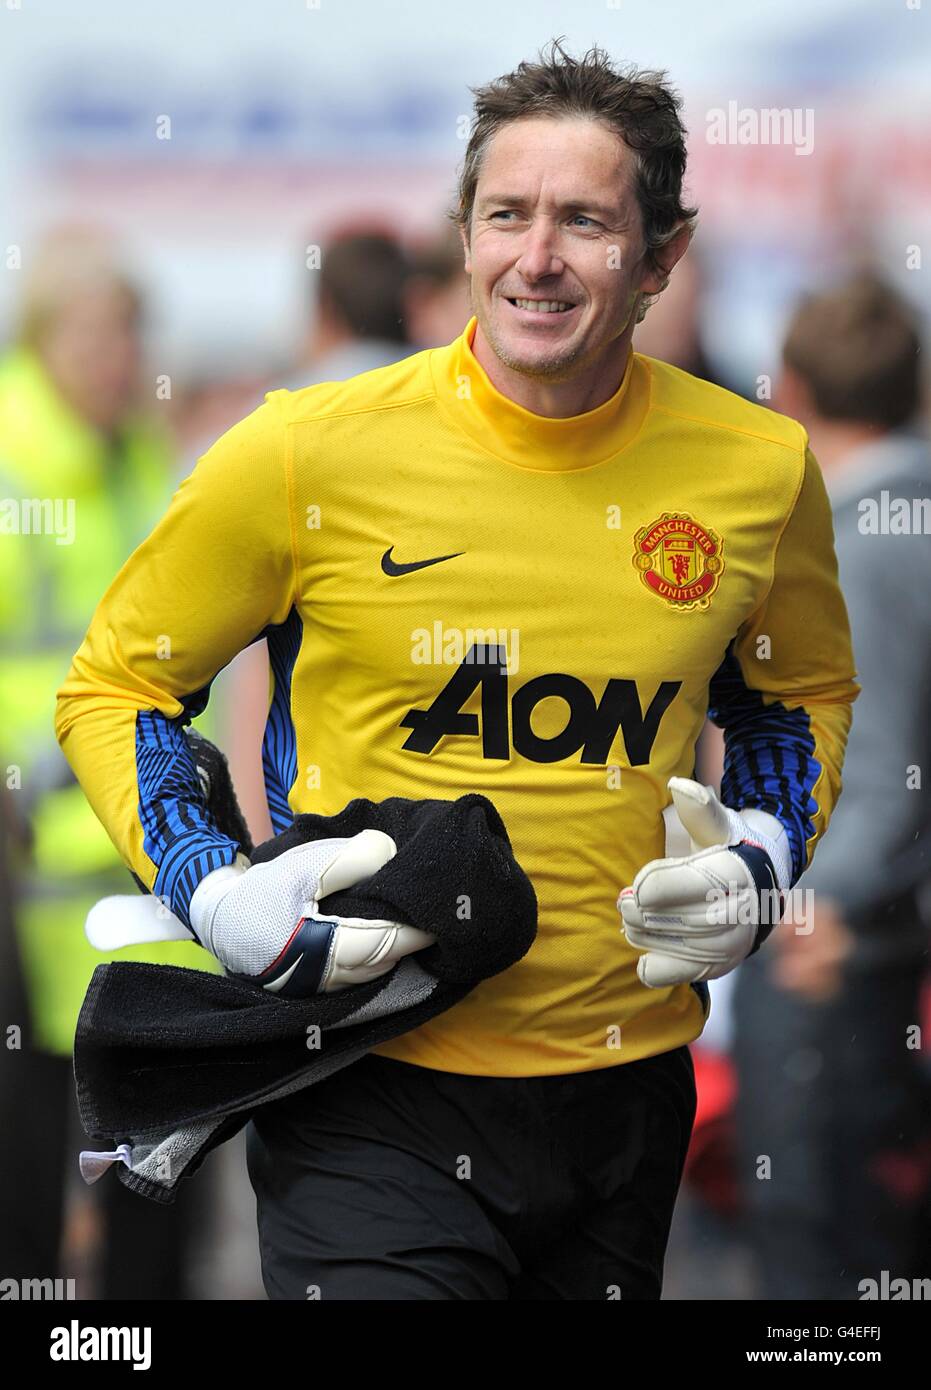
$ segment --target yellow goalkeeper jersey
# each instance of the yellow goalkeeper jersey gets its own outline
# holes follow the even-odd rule
[[[111,582],[57,697],[56,733],[91,804],[129,867],[187,923],[191,893],[203,874],[234,859],[238,846],[210,823],[181,728],[205,706],[213,677],[253,640],[267,638],[272,677],[262,759],[273,826],[282,831],[298,812],[336,813],[353,797],[451,798],[479,791],[496,805],[539,900],[538,938],[526,957],[436,1018],[374,1051],[429,1068],[480,1075],[527,1076],[589,1070],[647,1057],[697,1038],[707,1015],[707,987],[645,988],[616,910],[617,894],[646,862],[663,854],[668,777],[693,775],[695,745],[707,714],[725,729],[724,802],[770,810],[787,827],[797,879],[825,829],[837,796],[856,683],[825,487],[801,425],[675,368],[632,351],[619,390],[599,408],[571,418],[541,418],[499,393],[473,356],[474,318],[454,343],[341,382],[274,392],[200,457],[159,523]]]

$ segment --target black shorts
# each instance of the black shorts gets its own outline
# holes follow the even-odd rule
[[[260,1108],[248,1126],[248,1168],[256,1198],[264,1285],[271,1299],[399,1300],[418,1299],[659,1299],[665,1250],[695,1112],[694,1068],[687,1045],[650,1058],[583,1073],[525,1078],[499,1078],[440,1072],[372,1054],[287,1099]]]

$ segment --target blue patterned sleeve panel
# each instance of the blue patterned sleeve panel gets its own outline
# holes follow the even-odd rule
[[[206,707],[210,686],[183,700],[184,715],[171,719],[158,711],[139,711],[136,722],[136,763],[139,792],[139,817],[144,831],[144,852],[159,867],[152,891],[167,902],[173,912],[189,927],[190,900],[199,881],[212,870],[233,863],[241,847],[210,822],[194,760],[182,728]],[[292,608],[285,623],[267,626],[255,641],[267,638],[273,690],[263,743],[263,764],[267,802],[274,833],[280,833],[294,821],[287,796],[296,776],[295,734],[290,706],[292,672],[300,647],[303,628],[297,610]]]
[[[212,870],[233,863],[241,847],[210,822],[194,759],[182,728],[190,720],[190,711],[181,719],[171,719],[157,711],[139,711],[136,721],[136,761],[139,792],[139,817],[144,831],[144,851],[159,868],[152,889],[190,929],[190,900],[199,881]]]
[[[772,559],[771,580],[762,601],[733,637],[709,686],[708,717],[724,731],[725,754],[721,790],[723,802],[736,810],[754,807],[776,816],[785,828],[791,849],[793,885],[810,864],[816,847],[826,830],[841,790],[841,776],[853,705],[858,694],[847,611],[838,581],[831,512],[824,481],[806,438],[795,502],[776,544]]]
[[[732,645],[710,684],[708,717],[724,732],[725,755],[721,789],[722,801],[734,809],[754,807],[775,815],[786,828],[792,852],[793,883],[798,879],[807,863],[806,844],[815,834],[814,816],[819,808],[812,794],[822,769],[817,759],[809,712],[802,705],[788,710],[780,701],[765,701],[762,693],[746,684]]]

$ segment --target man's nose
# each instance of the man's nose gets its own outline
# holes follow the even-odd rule
[[[515,267],[528,283],[548,276],[561,274],[565,266],[558,254],[558,230],[549,219],[535,218],[522,238],[521,253]]]

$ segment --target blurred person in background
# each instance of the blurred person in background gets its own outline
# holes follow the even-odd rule
[[[926,1202],[931,1171],[930,1080],[908,1031],[921,1022],[921,987],[928,968],[928,932],[916,905],[926,861],[919,851],[929,824],[931,643],[931,449],[919,422],[921,343],[911,312],[892,290],[870,274],[859,274],[838,288],[807,298],[791,318],[773,406],[806,425],[831,498],[840,578],[849,611],[861,694],[854,710],[839,804],[828,835],[799,885],[805,903],[773,933],[774,950],[751,957],[735,978],[738,1145],[749,1232],[758,1258],[762,1297],[785,1299],[855,1299],[862,1279],[930,1275]],[[759,1176],[756,1168],[764,1154],[772,1159],[771,1177]],[[903,499],[897,519],[890,519],[894,499]]]
[[[19,828],[11,870],[15,877],[15,910],[1,928],[16,935],[2,946],[21,974],[23,1008],[4,1019],[23,1027],[23,1050],[3,1050],[0,1125],[7,1138],[5,1181],[0,1187],[0,1272],[11,1277],[54,1277],[58,1270],[68,1188],[77,1185],[77,1150],[82,1144],[71,1059],[77,1017],[95,966],[111,958],[93,949],[83,934],[86,913],[101,896],[128,891],[127,870],[57,747],[53,724],[55,692],[83,635],[100,593],[164,508],[171,490],[172,445],[144,405],[141,390],[142,301],[135,285],[118,269],[107,246],[92,234],[66,228],[48,239],[34,259],[23,294],[16,340],[0,361],[0,490],[3,496],[3,527],[0,536],[0,635],[6,658],[0,669],[0,734],[8,795]],[[183,1293],[183,1260],[192,1196],[182,1192],[178,1211],[154,1207],[113,1179],[94,1189],[105,1231],[97,1291],[102,1298],[178,1297]],[[116,956],[215,969],[215,962],[194,944],[118,952]]]
[[[340,380],[399,361],[413,350],[406,322],[405,298],[413,267],[399,240],[388,232],[375,230],[346,231],[333,236],[323,249],[319,269],[310,277],[317,293],[315,309],[296,368],[279,385],[294,390],[323,382]],[[222,742],[243,814],[257,845],[273,834],[266,801],[261,747],[270,696],[267,644],[263,637],[237,656],[231,666]],[[413,300],[419,306],[417,324],[440,326],[435,308],[432,318],[426,306],[431,295],[423,287]],[[457,255],[460,275],[465,280],[461,244]],[[458,320],[455,332],[460,332],[469,314]],[[252,408],[262,403],[259,398],[251,403]]]
[[[325,381],[339,380],[398,361],[412,351],[404,321],[404,290],[412,267],[398,239],[387,232],[362,230],[337,233],[323,249],[320,262],[315,313],[294,374],[273,386],[295,389]]]
[[[310,288],[307,323],[293,365],[270,374],[267,368],[247,377],[208,379],[189,384],[173,414],[182,456],[180,475],[185,476],[214,439],[247,412],[263,402],[265,392],[285,384],[290,390],[328,380],[338,380],[400,360],[411,351],[404,319],[404,292],[412,268],[398,239],[388,231],[374,228],[342,231],[333,235],[322,249],[319,268],[304,264]]]
[[[432,241],[415,248],[411,257],[411,271],[404,289],[404,316],[408,336],[415,350],[443,346],[460,334],[471,316],[468,278],[465,272],[461,239],[450,227]]]

